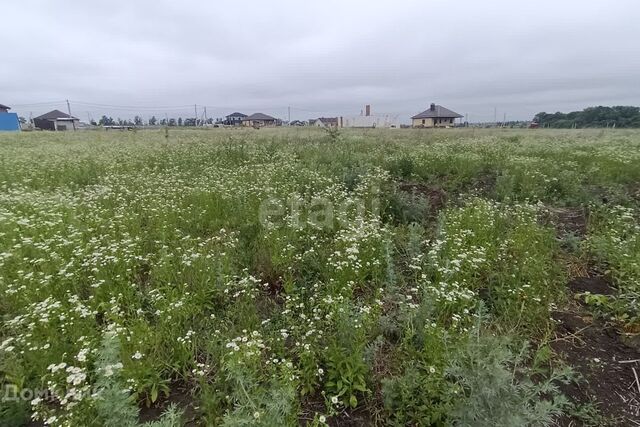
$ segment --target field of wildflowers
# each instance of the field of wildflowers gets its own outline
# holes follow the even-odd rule
[[[259,425],[452,425],[481,426],[550,425],[573,419],[585,425],[625,414],[566,392],[580,377],[553,344],[558,338],[553,314],[575,304],[621,334],[640,332],[640,133],[633,131],[343,131],[248,130],[28,133],[0,137],[0,425],[102,426]],[[567,283],[585,274],[604,278],[611,292],[572,292]]]

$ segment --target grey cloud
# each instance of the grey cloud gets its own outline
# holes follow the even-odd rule
[[[4,55],[0,75],[0,103],[15,104],[18,113],[39,112],[64,105],[26,105],[52,100],[69,100],[117,106],[144,106],[148,108],[74,106],[74,111],[128,117],[138,113],[153,115],[153,107],[207,105],[212,115],[221,115],[231,110],[262,111],[284,117],[289,105],[294,118],[308,118],[317,115],[357,114],[365,103],[372,103],[376,112],[400,115],[405,121],[433,100],[469,116],[473,120],[492,120],[495,108],[512,118],[527,119],[537,112],[584,108],[591,105],[639,104],[640,46],[636,21],[640,4],[633,0],[557,1],[544,0],[522,4],[501,0],[486,2],[467,0],[452,3],[443,0],[349,1],[332,0],[320,3],[244,1],[238,4],[188,1],[113,1],[103,2],[26,0],[3,5]],[[155,115],[190,115],[191,106],[156,110]]]

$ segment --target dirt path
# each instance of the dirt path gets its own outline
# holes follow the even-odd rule
[[[625,344],[616,329],[600,320],[596,320],[582,304],[574,300],[565,310],[553,312],[553,318],[557,323],[556,338],[551,344],[553,350],[583,378],[579,383],[562,387],[565,394],[576,403],[583,404],[595,403],[603,415],[612,419],[613,425],[629,426],[640,425],[640,381],[636,380],[634,369],[640,376],[640,351]],[[575,278],[569,284],[570,292],[574,294],[588,291],[594,294],[611,294],[613,290],[604,278],[595,276]],[[559,426],[578,426],[586,424],[576,417],[559,420]]]

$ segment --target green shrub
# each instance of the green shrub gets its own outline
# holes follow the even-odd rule
[[[446,373],[462,390],[462,394],[456,402],[450,414],[452,424],[460,426],[481,426],[488,425],[500,427],[523,426],[541,426],[550,425],[568,408],[569,403],[559,390],[559,385],[571,381],[571,372],[567,370],[552,373],[545,378],[533,378],[532,372],[525,364],[530,354],[528,347],[524,345],[517,351],[512,351],[513,344],[503,337],[472,334],[467,344],[454,352]]]

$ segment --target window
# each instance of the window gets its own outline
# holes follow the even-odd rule
[[[422,124],[425,124],[426,123],[425,119],[422,119]]]

